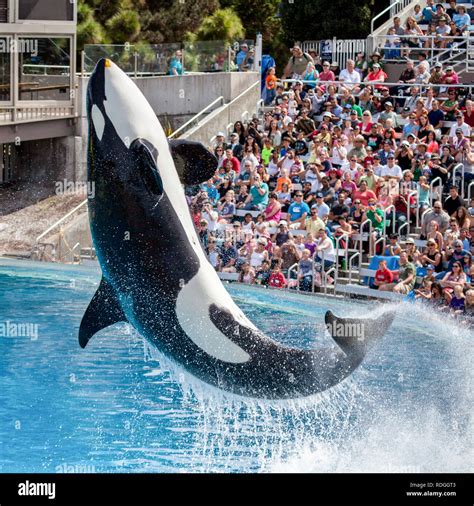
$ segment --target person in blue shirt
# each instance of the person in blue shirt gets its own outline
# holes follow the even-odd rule
[[[237,53],[236,58],[236,64],[238,68],[239,72],[244,70],[243,66],[248,56],[248,46],[246,43],[242,43],[240,47],[240,51]]]
[[[422,22],[425,23],[430,23],[433,17],[433,16],[436,12],[436,8],[434,4],[434,0],[427,0],[427,4],[425,8],[424,8],[422,12],[423,16]]]
[[[168,74],[174,76],[182,75],[183,73],[183,68],[181,60],[182,60],[182,53],[179,49],[178,51],[176,51],[175,55],[171,60],[170,62]]]
[[[466,7],[462,5],[458,5],[456,8],[457,12],[453,17],[453,21],[458,29],[459,29],[461,33],[469,29],[471,24],[471,20],[470,15],[466,12]]]
[[[212,178],[205,183],[201,185],[201,190],[205,191],[207,194],[209,199],[214,206],[217,202],[220,196],[218,191],[214,183]]]
[[[289,206],[288,211],[289,219],[290,223],[290,227],[294,229],[297,228],[304,228],[306,218],[310,212],[310,208],[303,200],[303,195],[302,191],[297,191],[295,195],[295,201]]]

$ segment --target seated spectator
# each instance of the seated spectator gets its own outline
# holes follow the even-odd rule
[[[393,273],[398,273],[398,282],[393,282],[380,285],[378,290],[385,291],[393,291],[393,292],[406,295],[412,291],[415,285],[416,279],[416,269],[414,265],[408,261],[407,253],[403,251],[400,254],[399,265],[399,269]]]
[[[465,296],[463,292],[463,287],[457,284],[454,288],[454,292],[449,303],[450,310],[454,314],[463,314],[465,311]]]
[[[263,286],[268,286],[269,279],[271,274],[270,264],[271,266],[271,264],[269,260],[264,260],[259,268],[256,270],[254,280],[255,284],[257,284]]]
[[[378,269],[377,269],[372,283],[371,288],[377,289],[384,285],[389,285],[393,283],[394,279],[393,273],[388,269],[387,265],[387,261],[384,259],[380,259]]]
[[[467,11],[465,6],[461,4],[456,7],[456,14],[452,18],[457,28],[459,29],[460,33],[462,33],[469,30],[471,23],[471,19],[469,14]]]
[[[273,269],[269,278],[268,285],[269,286],[273,288],[284,288],[287,284],[286,278],[281,270],[280,264],[276,263]]]
[[[367,207],[369,200],[377,201],[376,194],[372,190],[368,189],[367,182],[363,180],[360,184],[358,190],[353,193],[354,200],[359,200],[364,207]]]
[[[391,27],[388,32],[388,34],[384,46],[384,60],[397,60],[401,58],[401,41],[400,37],[396,33],[396,29],[393,27]]]
[[[232,243],[231,239],[227,237],[224,241],[223,245],[220,249],[221,265],[221,270],[224,272],[236,272],[236,263],[238,255],[236,247]]]
[[[220,219],[219,221],[223,220],[222,221],[230,223],[236,211],[235,201],[234,200],[235,196],[233,190],[228,190],[225,196],[225,200],[219,203],[217,207]]]
[[[442,256],[437,243],[434,239],[429,239],[426,243],[426,250],[424,254],[419,257],[419,259],[423,267],[432,267],[436,273],[443,272]]]
[[[221,259],[219,250],[217,247],[216,240],[211,238],[208,242],[207,255],[209,262],[216,271],[220,271],[221,269]]]
[[[299,285],[299,289],[303,291],[312,291],[313,275],[313,262],[310,257],[311,253],[309,249],[304,248],[302,252],[302,256],[300,261],[298,263],[298,267],[297,278]]]
[[[241,270],[239,274],[239,279],[238,277],[239,282],[246,284],[253,284],[254,282],[255,274],[254,270],[250,265],[249,263],[244,263],[241,268]]]
[[[397,235],[399,234],[390,234],[389,239],[389,244],[387,244],[384,250],[383,255],[386,256],[397,256],[401,253],[402,249],[398,241],[399,236]]]
[[[452,265],[450,270],[446,273],[442,279],[441,278],[440,284],[443,288],[443,292],[446,302],[449,304],[451,301],[455,287],[458,286],[462,289],[467,282],[466,275],[463,270],[460,262],[455,261]]]
[[[306,218],[310,211],[309,207],[303,200],[303,194],[300,190],[295,193],[295,201],[291,203],[288,209],[289,221],[290,221],[289,226],[293,229],[304,229]]]
[[[420,289],[416,289],[415,292],[415,299],[428,300],[431,298],[431,289],[433,282],[424,278],[422,282],[422,285]]]

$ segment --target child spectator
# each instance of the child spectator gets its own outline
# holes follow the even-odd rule
[[[268,282],[268,286],[275,288],[284,288],[287,284],[287,283],[286,279],[281,270],[280,265],[278,262],[274,267],[274,268],[271,274]]]

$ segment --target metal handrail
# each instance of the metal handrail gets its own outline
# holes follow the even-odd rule
[[[442,196],[442,188],[443,184],[442,183],[442,179],[439,177],[437,177],[431,181],[430,184],[430,207],[432,207],[433,201],[434,185],[439,179],[440,185],[437,187],[441,188],[441,193],[439,196],[440,200]]]
[[[407,234],[409,237],[410,233],[411,226],[410,219],[411,203],[410,203],[412,195],[413,196],[417,196],[418,194],[417,190],[411,190],[407,195],[408,199],[407,200],[407,218],[408,232]],[[419,225],[418,216],[419,218],[419,214],[417,211],[416,213],[416,227],[420,226]]]
[[[402,224],[399,228],[398,233],[401,238],[402,234],[403,233],[401,233],[404,228],[407,228],[409,231],[408,226],[408,222],[406,222]],[[407,238],[409,235],[410,234],[407,234]]]
[[[328,271],[324,271],[324,265],[322,269],[323,275],[323,286],[324,294],[327,294],[327,290],[328,286],[327,281],[328,276],[331,272],[335,272],[335,268],[334,266],[328,269]],[[335,274],[334,283],[334,288],[336,284],[336,276]]]
[[[62,224],[65,220],[71,216],[82,207],[87,203],[88,199],[86,199],[52,225],[45,231],[36,238],[36,243],[37,243],[44,237],[57,227]]]
[[[360,271],[360,266],[362,262],[362,257],[360,253],[361,252],[355,252],[349,259],[349,267],[348,265],[349,271],[349,284],[352,284],[352,273],[353,261],[355,258],[359,258],[359,269]]]
[[[223,103],[221,104],[222,106],[225,102],[224,97],[220,96],[200,111],[189,120],[171,134],[168,138],[170,139],[174,137],[192,123],[194,123],[198,117],[202,116],[205,112],[219,102]]]
[[[395,217],[396,210],[395,206],[392,204],[383,210],[384,212],[384,224],[386,228],[387,214],[388,210],[392,210],[393,217],[392,222],[392,233],[395,233],[396,225],[396,215]]]
[[[363,237],[363,233],[364,235],[363,229],[366,223],[370,224],[369,225],[368,239],[369,241],[369,253],[370,251],[370,244],[372,233],[372,222],[368,219],[365,220],[365,221],[361,223],[360,228],[360,239],[359,252],[362,259],[362,245],[364,241]]]
[[[245,110],[241,115],[241,119],[242,123],[244,123],[248,121],[249,114],[248,110]]]
[[[411,4],[413,0],[398,0],[390,5],[378,14],[371,20],[371,28],[370,32],[373,33],[374,29],[375,21],[380,18],[386,14],[390,11],[390,17],[392,17],[400,12],[406,7]]]
[[[264,112],[264,101],[263,99],[259,99],[257,102],[256,107],[256,113],[258,118],[260,119],[263,115],[262,113]]]
[[[471,181],[468,186],[467,193],[468,200],[468,204],[470,203],[471,197],[471,189],[474,185],[474,181]]]
[[[234,127],[234,123],[230,122],[226,127],[226,131],[229,136],[230,132],[231,134]]]
[[[296,269],[294,268],[298,268],[298,263],[294,263],[288,270],[287,277],[287,288],[288,290],[290,289],[291,273]],[[297,291],[299,291],[299,282],[297,282]]]
[[[339,261],[340,241],[343,239],[347,239],[346,247],[343,250],[345,254],[344,256],[345,258],[346,269],[347,269],[348,261],[348,256],[349,244],[350,236],[348,233],[344,232],[340,237],[335,238],[336,246],[336,273],[335,278],[337,281],[339,274]]]
[[[420,92],[422,92],[424,88],[430,88],[439,87],[448,89],[449,88],[455,88],[468,89],[470,93],[474,86],[474,84],[443,84],[421,83],[405,83],[384,81],[382,84],[387,87],[398,86],[396,87],[402,86],[405,88],[412,87],[416,87],[420,88]],[[318,78],[317,84],[345,86],[343,81],[329,80],[319,80]],[[314,83],[314,80],[294,79],[283,79],[279,81],[282,83],[289,83],[302,82],[303,84],[308,83]],[[366,85],[378,84],[375,82],[361,82],[359,83],[348,83],[349,86],[360,85]]]
[[[462,174],[461,177],[461,195],[463,199],[464,197],[464,164],[462,163],[458,163],[453,169],[453,171],[452,184],[455,185],[455,177],[458,170],[461,169]]]
[[[430,209],[426,209],[421,215],[420,224],[421,227],[423,227],[424,219],[426,214],[432,210],[431,207]]]

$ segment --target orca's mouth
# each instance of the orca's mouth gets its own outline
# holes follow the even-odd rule
[[[94,104],[101,109],[103,108],[103,103],[106,99],[105,92],[105,72],[106,66],[110,66],[110,60],[103,58],[96,64],[95,68],[90,77],[88,91],[89,106],[91,109]]]

